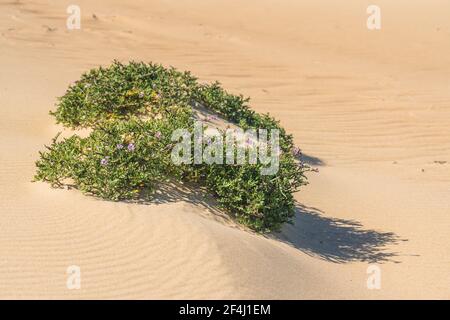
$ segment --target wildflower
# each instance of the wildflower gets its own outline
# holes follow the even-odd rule
[[[158,139],[160,139],[162,134],[161,133],[160,131],[159,131],[155,133],[155,137]]]
[[[103,167],[104,166],[108,165],[109,160],[109,156],[106,157],[102,159],[101,159],[100,163]]]
[[[124,148],[123,144],[117,144],[117,149],[119,149],[119,150]]]
[[[145,93],[144,92],[140,92],[139,94],[139,98],[143,98],[145,95]]]
[[[301,149],[297,147],[294,147],[292,150],[292,154],[295,156],[297,156],[301,155]]]
[[[128,148],[127,146],[128,151],[134,151],[135,149],[135,144],[133,143],[128,144]]]

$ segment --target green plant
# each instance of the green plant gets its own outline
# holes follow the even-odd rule
[[[65,95],[59,99],[56,111],[52,112],[58,122],[69,128],[91,128],[90,134],[85,139],[76,135],[59,141],[57,136],[46,151],[40,153],[35,180],[48,182],[57,187],[67,183],[89,194],[115,201],[139,198],[154,191],[160,181],[193,181],[206,187],[217,199],[219,204],[240,222],[259,232],[264,232],[278,229],[284,222],[289,222],[294,214],[294,204],[293,193],[306,183],[305,173],[310,168],[295,159],[296,149],[293,145],[292,136],[287,134],[277,121],[268,115],[261,115],[247,107],[248,99],[228,93],[220,87],[219,83],[201,84],[188,72],[180,72],[172,68],[165,68],[160,65],[132,62],[124,65],[116,61],[110,67],[94,69],[82,75],[81,79],[69,87]],[[245,129],[253,128],[278,129],[280,133],[280,146],[281,152],[279,170],[275,175],[264,175],[260,174],[261,163],[240,165],[198,164],[174,165],[170,157],[172,146],[171,135],[174,130],[181,128],[193,129],[195,109],[200,104]]]

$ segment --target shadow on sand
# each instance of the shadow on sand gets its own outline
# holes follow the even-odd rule
[[[307,207],[297,202],[295,216],[291,224],[286,224],[281,231],[267,236],[272,239],[283,242],[311,256],[337,263],[356,262],[354,261],[373,263],[392,262],[399,263],[394,258],[399,255],[386,249],[389,246],[405,240],[401,239],[392,232],[382,232],[364,229],[361,223],[353,220],[346,220],[337,218],[327,217],[319,209]],[[227,221],[231,222],[233,218],[220,209],[216,200],[203,188],[194,185],[174,183],[158,185],[157,192],[148,198],[143,193],[141,200],[129,202],[155,205],[183,201],[205,209],[208,217],[221,222]],[[313,166],[321,166],[326,165],[321,159],[303,154],[301,158],[303,162]],[[241,229],[241,226],[231,223],[229,225]]]
[[[325,164],[325,162],[319,158],[305,154],[301,154],[301,155],[296,157],[297,159],[298,160],[311,166],[324,166]]]
[[[400,241],[407,241],[400,239],[395,233],[363,229],[362,224],[356,221],[325,217],[320,210],[297,204],[296,213],[292,224],[285,225],[280,232],[272,234],[274,238],[284,242],[311,256],[317,257],[325,260],[337,263],[343,263],[356,261],[372,263],[392,262],[399,263],[394,258],[399,254],[385,250],[388,245],[396,244]]]
[[[143,192],[138,200],[122,201],[126,203],[132,203],[146,205],[161,205],[171,203],[177,203],[182,201],[195,206],[204,210],[203,216],[207,217],[216,221],[223,222],[227,221],[233,223],[233,218],[231,217],[219,207],[218,203],[214,197],[208,193],[204,187],[195,184],[174,182],[168,182],[166,183],[162,183],[158,185],[154,193],[149,193]]]
[[[346,220],[337,218],[327,217],[320,210],[297,203],[295,216],[292,224],[286,224],[279,233],[271,233],[268,237],[285,243],[309,255],[335,263],[360,262],[376,263],[391,262],[398,263],[395,259],[398,254],[387,249],[388,246],[396,244],[403,240],[393,233],[364,229],[361,223],[353,220]],[[221,222],[227,221],[231,222],[232,218],[219,208],[216,200],[201,187],[190,185],[171,184],[169,185],[161,185],[151,201],[140,203],[161,204],[182,201],[202,207],[209,213],[208,217]]]

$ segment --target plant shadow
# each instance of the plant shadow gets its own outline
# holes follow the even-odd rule
[[[283,242],[313,257],[336,263],[360,262],[375,263],[391,262],[400,263],[395,258],[400,254],[388,250],[387,247],[408,240],[402,239],[392,232],[382,232],[363,228],[362,223],[352,220],[347,220],[338,218],[326,217],[323,212],[318,209],[296,203],[296,212],[291,224],[285,224],[279,232],[269,233],[266,237],[274,240]],[[195,184],[171,182],[169,183],[161,183],[153,194],[149,195],[144,194],[137,200],[123,202],[147,205],[160,205],[170,203],[184,202],[195,207],[205,209],[196,211],[206,218],[211,219],[237,229],[248,232],[253,232],[235,222],[233,216],[221,209],[216,199],[203,188]]]
[[[151,193],[147,191],[142,192],[140,198],[135,200],[122,201],[128,203],[132,203],[144,205],[159,205],[183,202],[204,210],[195,210],[198,212],[203,212],[202,215],[208,218],[221,222],[228,222],[229,225],[233,220],[234,218],[221,209],[216,199],[207,192],[206,188],[194,183],[182,183],[174,181],[161,183],[157,186],[155,191]],[[237,223],[235,227],[239,227]]]
[[[401,239],[395,234],[391,232],[382,232],[363,229],[362,224],[357,221],[326,217],[323,214],[320,210],[297,204],[296,207],[296,213],[292,224],[288,224],[283,227],[280,232],[274,233],[270,236],[286,243],[303,252],[311,256],[336,263],[358,262],[378,263],[389,262],[400,263],[394,259],[399,254],[387,250],[387,246],[397,244],[401,241],[408,241]]]
[[[317,157],[311,156],[303,153],[297,156],[296,155],[296,159],[311,166],[325,166],[325,162],[321,159]]]

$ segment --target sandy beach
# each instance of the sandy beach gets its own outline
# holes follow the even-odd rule
[[[0,298],[22,299],[450,299],[450,3],[442,0],[416,1],[376,1],[381,10],[381,30],[369,30],[366,25],[368,1],[229,0],[97,1],[78,0],[76,4],[81,8],[81,29],[69,30],[66,25],[70,1],[28,0],[0,0],[0,132],[1,136],[0,171]],[[250,107],[259,112],[270,112],[290,132],[305,155],[305,161],[320,171],[308,173],[309,184],[294,196],[298,202],[294,225],[286,225],[281,232],[262,236],[242,228],[217,209],[206,194],[174,192],[173,196],[146,205],[104,201],[85,196],[76,190],[53,189],[46,183],[32,183],[38,153],[61,128],[48,113],[69,86],[90,68],[108,65],[115,59],[122,61],[151,61],[190,71],[205,83],[217,80],[230,92],[251,97]],[[73,264],[81,268],[81,287],[77,290],[67,289],[67,268]],[[382,287],[373,290],[367,287],[369,266],[379,267]]]

